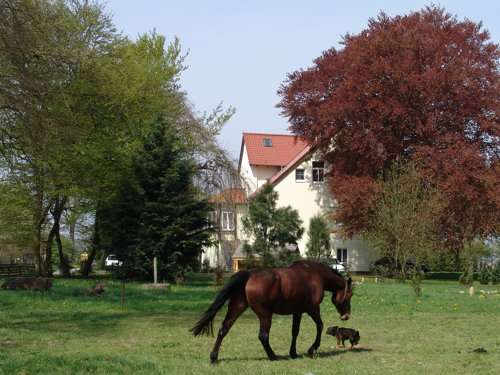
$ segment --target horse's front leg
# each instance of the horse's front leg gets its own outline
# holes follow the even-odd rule
[[[270,361],[277,360],[277,356],[272,349],[269,343],[269,335],[271,326],[272,318],[272,313],[266,313],[264,314],[258,314],[259,320],[260,320],[259,339],[261,342],[268,357]]]
[[[301,320],[302,316],[302,313],[297,313],[293,314],[292,335],[292,340],[289,354],[292,359],[293,359],[297,358],[296,345],[296,340],[299,333]]]
[[[312,357],[315,353],[318,348],[319,348],[321,341],[321,336],[323,328],[323,323],[321,319],[319,305],[315,307],[309,312],[308,313],[315,323],[316,324],[317,332],[316,338],[312,345],[311,346],[308,351],[308,355]]]

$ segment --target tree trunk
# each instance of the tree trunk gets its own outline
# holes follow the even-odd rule
[[[70,263],[69,261],[63,252],[63,248],[60,236],[59,226],[56,232],[55,237],[58,249],[58,251],[60,262],[60,267],[61,273],[63,277],[67,278],[71,277],[70,267]]]
[[[100,241],[99,234],[99,227],[98,229],[99,222],[98,218],[99,214],[99,208],[96,209],[94,228],[94,234],[91,248],[87,258],[82,264],[80,270],[83,277],[88,278],[92,270],[92,264],[96,258],[97,250]]]
[[[42,218],[43,204],[43,200],[42,195],[38,190],[35,194],[35,207],[33,217],[33,251],[35,259],[35,263],[37,268],[37,272],[40,276],[44,274],[43,261],[41,251],[41,226],[44,220]]]
[[[49,277],[53,277],[52,258],[52,249],[54,238],[58,238],[58,248],[59,252],[60,264],[65,263],[65,258],[62,252],[62,244],[60,238],[60,221],[65,204],[66,200],[66,197],[57,197],[54,201],[54,205],[53,209],[51,213],[53,220],[53,224],[48,236],[46,246],[45,255],[45,275]],[[63,267],[61,267],[61,272],[63,272]]]

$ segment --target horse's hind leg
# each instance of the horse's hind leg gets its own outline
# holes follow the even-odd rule
[[[308,351],[308,356],[313,356],[318,348],[319,348],[321,340],[321,336],[323,328],[323,323],[321,319],[319,305],[313,309],[313,310],[308,313],[316,324],[317,332],[316,338],[312,345],[311,346]]]
[[[272,361],[277,360],[277,356],[272,349],[269,343],[269,334],[271,326],[272,318],[272,314],[264,313],[266,314],[258,314],[259,320],[260,320],[259,339],[261,342],[268,357]]]
[[[300,326],[302,315],[302,313],[295,313],[297,314],[293,314],[292,333],[292,340],[290,350],[290,357],[293,359],[297,358],[296,346],[296,342],[298,334],[299,334]]]
[[[223,340],[229,331],[231,327],[240,315],[244,312],[248,305],[244,292],[242,292],[231,297],[226,315],[221,327],[218,333],[217,338],[212,351],[210,355],[211,362],[214,363],[217,361],[218,356],[220,347]]]

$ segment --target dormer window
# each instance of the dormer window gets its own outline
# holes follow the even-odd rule
[[[270,138],[263,138],[263,146],[266,147],[272,147],[272,139]]]

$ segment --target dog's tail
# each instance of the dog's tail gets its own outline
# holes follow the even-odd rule
[[[217,295],[212,303],[209,307],[203,314],[199,320],[190,331],[196,336],[206,334],[213,334],[213,321],[217,313],[223,306],[228,299],[236,292],[243,290],[250,276],[250,271],[240,271],[232,276]]]

